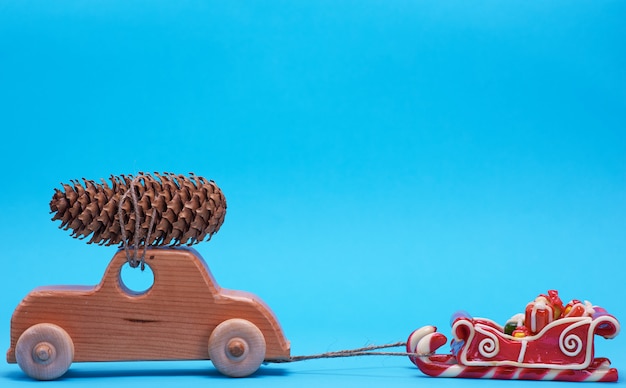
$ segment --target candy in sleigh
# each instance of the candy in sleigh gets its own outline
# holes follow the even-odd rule
[[[605,358],[594,358],[593,335],[598,335],[608,339],[615,337],[619,332],[620,326],[616,318],[600,307],[574,300],[564,306],[556,291],[552,290],[546,295],[541,295],[527,305],[525,313],[513,316],[503,327],[491,320],[482,318],[474,318],[465,313],[457,313],[451,318],[452,333],[451,354],[435,354],[436,350],[446,343],[448,339],[433,326],[425,326],[413,332],[407,342],[407,350],[413,363],[424,373],[430,376],[437,377],[578,381],[616,381],[618,377],[617,369],[610,367],[610,361]]]

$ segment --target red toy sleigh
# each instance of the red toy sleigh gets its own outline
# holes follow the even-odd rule
[[[424,373],[430,376],[439,377],[577,381],[618,381],[618,371],[611,367],[608,358],[594,358],[593,338],[596,334],[608,339],[616,336],[619,332],[620,326],[618,321],[601,307],[589,305],[585,316],[567,316],[553,320],[535,334],[514,336],[505,332],[505,328],[488,319],[473,318],[463,313],[455,314],[451,320],[453,338],[451,342],[452,352],[446,355],[434,354],[436,350],[447,342],[446,336],[436,331],[435,326],[426,326],[414,331],[407,340],[407,352],[411,353],[410,359]]]

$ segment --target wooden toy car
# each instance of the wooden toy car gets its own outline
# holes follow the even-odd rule
[[[144,262],[153,270],[154,284],[145,292],[133,292],[125,286],[120,277],[122,268],[127,261],[124,250],[117,251],[106,270],[102,280],[97,286],[53,286],[36,288],[25,297],[14,311],[11,322],[11,338],[7,358],[8,363],[18,363],[24,372],[35,379],[46,380],[54,379],[64,374],[73,362],[149,360],[197,360],[210,359],[218,371],[228,376],[241,377],[254,373],[264,361],[280,361],[290,358],[290,345],[273,313],[261,299],[251,293],[223,289],[216,283],[205,262],[193,248],[148,248]]]

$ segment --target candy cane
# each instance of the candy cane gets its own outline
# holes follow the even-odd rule
[[[545,369],[507,366],[484,367],[476,366],[466,366],[455,363],[454,357],[449,355],[416,356],[414,362],[423,373],[433,377],[481,378],[486,379],[562,381],[577,382],[613,382],[618,380],[618,371],[614,368],[610,368],[606,359],[595,359],[590,367],[581,370]]]

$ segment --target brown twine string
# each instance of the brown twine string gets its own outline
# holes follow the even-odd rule
[[[122,196],[118,205],[118,216],[122,238],[122,246],[125,251],[127,261],[132,268],[140,267],[142,271],[145,269],[145,257],[147,248],[154,225],[154,221],[156,214],[156,209],[153,209],[149,226],[146,237],[144,241],[142,254],[138,261],[137,259],[139,246],[141,240],[140,231],[140,224],[141,224],[139,207],[136,193],[134,189],[135,186],[143,176],[140,175],[131,180],[129,187]],[[127,237],[123,217],[122,204],[127,197],[130,192],[132,205],[135,213],[135,232],[133,238],[133,246],[134,250],[131,255],[127,241]]]
[[[129,187],[122,196],[118,205],[118,215],[122,238],[122,246],[126,254],[127,261],[133,269],[140,265],[142,272],[145,268],[145,257],[151,234],[153,230],[156,213],[156,209],[153,209],[146,237],[143,246],[143,251],[141,257],[137,260],[139,245],[141,241],[140,230],[140,224],[141,224],[139,207],[136,193],[134,188],[141,178],[141,174],[130,181]],[[398,352],[375,352],[374,350],[406,346],[406,342],[397,342],[383,345],[374,345],[353,349],[348,349],[311,355],[306,355],[292,356],[287,359],[281,360],[271,360],[270,363],[287,363],[318,359],[366,356],[416,356],[416,353]],[[133,251],[131,256],[130,249],[127,238],[123,215],[122,205],[130,192],[132,205],[135,213],[135,232],[133,238]]]
[[[292,356],[284,360],[272,360],[271,363],[287,363],[316,359],[333,358],[349,357],[364,356],[405,356],[418,355],[414,353],[400,352],[375,352],[371,350],[383,349],[395,347],[405,347],[407,342],[397,342],[395,343],[380,345],[373,345],[365,347],[353,349],[342,350],[310,355]]]
[[[156,213],[156,209],[153,209],[149,226],[143,246],[143,251],[141,257],[137,261],[138,249],[141,240],[140,235],[140,212],[137,197],[134,188],[141,178],[141,176],[137,176],[130,182],[129,187],[120,199],[118,206],[118,215],[122,238],[122,246],[126,254],[127,261],[133,269],[140,265],[142,272],[145,268],[145,257],[147,248],[154,225]],[[306,355],[292,356],[287,359],[281,360],[271,360],[270,363],[286,363],[317,359],[368,356],[416,356],[416,353],[400,352],[375,352],[374,350],[391,348],[396,347],[406,347],[406,342],[397,342],[383,345],[374,345],[353,349],[348,349],[311,355]],[[134,250],[131,255],[124,224],[122,205],[130,192],[132,205],[135,212],[135,232],[133,238],[133,246]]]

